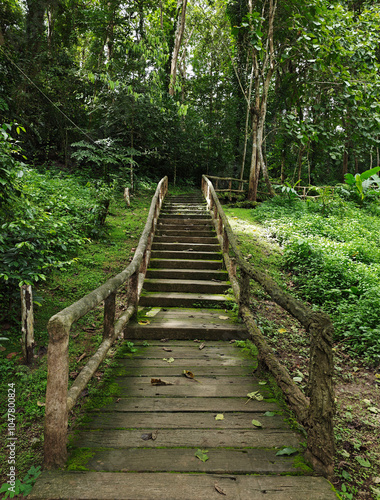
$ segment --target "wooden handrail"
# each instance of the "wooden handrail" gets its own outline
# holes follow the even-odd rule
[[[48,351],[48,370],[45,412],[44,439],[44,467],[48,469],[63,466],[67,458],[67,436],[68,414],[75,404],[77,399],[103,360],[114,341],[120,334],[132,315],[136,311],[139,297],[139,274],[145,274],[150,255],[151,244],[161,206],[168,189],[168,178],[164,177],[158,184],[152,200],[146,224],[135,252],[132,262],[120,273],[73,304],[51,317],[48,323],[49,342]],[[70,329],[75,322],[97,306],[104,301],[103,341],[96,352],[87,363],[68,390],[68,379],[69,363],[68,350]],[[115,324],[115,305],[117,290],[129,279],[129,296],[127,309]]]
[[[282,290],[268,275],[257,270],[245,261],[238,245],[237,241],[211,182],[207,177],[202,176],[202,190],[213,219],[218,237],[223,250],[223,255],[233,289],[239,303],[239,311],[259,351],[259,358],[264,362],[275,377],[288,402],[307,431],[307,456],[316,471],[332,478],[335,449],[333,422],[335,411],[335,401],[333,385],[333,361],[332,348],[333,328],[329,315],[314,311],[301,302]],[[250,277],[260,283],[273,300],[299,320],[310,334],[310,355],[308,399],[294,382],[285,368],[281,365],[256,324],[249,308],[250,289],[249,284]],[[238,267],[240,271],[240,277],[235,273]]]

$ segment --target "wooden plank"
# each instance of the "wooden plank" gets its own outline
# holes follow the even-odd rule
[[[184,381],[183,385],[176,384],[165,386],[153,386],[148,376],[147,380],[143,380],[138,383],[130,383],[133,378],[123,379],[117,379],[116,381],[120,387],[122,396],[149,397],[154,397],[158,396],[165,397],[214,397],[218,398],[229,397],[244,397],[249,393],[255,391],[259,391],[264,398],[270,398],[272,395],[268,388],[262,387],[248,379],[243,379],[241,383],[229,384],[208,383],[206,378],[200,378],[198,383],[193,380]],[[183,380],[179,377],[178,382]],[[160,378],[160,376],[154,377],[152,378]]]
[[[145,412],[149,411],[156,412],[213,412],[217,413],[234,412],[248,412],[253,413],[271,411],[278,411],[279,407],[276,403],[270,402],[250,400],[246,405],[247,398],[238,398],[234,397],[228,398],[157,398],[140,398],[132,397],[130,398],[114,398],[114,402],[108,405],[103,406],[99,409],[104,412],[108,412],[112,411],[119,412]],[[96,406],[96,397],[91,400]]]
[[[119,364],[128,368],[144,366],[151,366],[162,367],[168,364],[163,358],[167,358],[173,357],[174,361],[170,364],[181,369],[187,369],[193,371],[188,367],[210,366],[243,366],[245,367],[254,365],[255,359],[245,359],[229,356],[221,356],[218,358],[205,357],[201,359],[193,358],[175,358],[170,352],[165,356],[159,358],[119,359]]]
[[[219,500],[224,497],[216,490],[215,484],[224,492],[227,499],[244,500],[337,500],[336,496],[327,480],[318,477],[223,475],[214,474],[128,473],[84,472],[45,472],[40,476],[28,499],[33,500],[45,499],[60,500],[64,498],[72,500],[108,500],[112,499],[125,500]]]
[[[294,457],[276,457],[276,450],[249,449],[243,450],[232,449],[224,450],[209,448],[207,454],[210,459],[203,463],[195,455],[196,449],[180,449],[141,449],[119,450],[112,449],[96,451],[94,455],[85,466],[89,469],[98,471],[149,472],[197,472],[226,474],[244,474],[289,473],[298,471],[293,467]]]
[[[248,356],[242,356],[242,352],[238,350],[231,345],[213,346],[209,347],[206,341],[204,349],[200,350],[198,343],[194,343],[188,347],[186,346],[180,346],[172,345],[171,342],[166,342],[160,349],[160,346],[148,346],[140,350],[134,355],[133,359],[143,359],[148,358],[152,359],[154,358],[161,359],[163,351],[162,348],[165,347],[172,349],[171,357],[185,359],[193,358],[219,360],[222,358],[231,359],[237,358],[240,359],[249,359]]]
[[[245,376],[252,373],[252,366],[248,366],[244,367],[240,366],[198,366],[195,373],[195,368],[186,368],[193,372],[198,376],[217,376],[221,377],[228,376]],[[153,376],[154,372],[154,367],[150,366],[141,367],[139,366],[130,367],[126,364],[123,369],[123,376],[127,377],[130,376]],[[183,376],[181,371],[175,366],[168,365],[166,366],[160,366],[160,370],[159,372],[161,377],[174,376]]]
[[[136,415],[129,413],[120,413],[113,413],[93,414],[93,421],[81,423],[81,428],[98,429],[147,428],[151,427],[158,428],[174,428],[183,429],[187,428],[228,429],[252,429],[252,419],[258,420],[262,425],[264,429],[284,429],[288,428],[283,416],[277,415],[271,417],[265,416],[264,412],[258,412],[253,416],[251,412],[243,413],[226,413],[223,420],[215,420],[216,412],[199,412],[173,413],[169,412],[161,413],[154,412],[140,413]]]
[[[82,447],[111,448],[128,448],[132,447],[144,448],[167,447],[197,447],[201,448],[216,447],[268,448],[275,447],[280,448],[284,446],[295,447],[299,446],[300,438],[295,432],[287,430],[265,429],[252,428],[252,430],[220,429],[159,429],[155,440],[145,440],[141,437],[147,433],[142,429],[126,430],[117,430],[81,431],[75,440],[75,446]],[[157,430],[153,427],[149,427],[149,432]]]

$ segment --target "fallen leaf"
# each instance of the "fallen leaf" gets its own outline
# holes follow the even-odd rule
[[[271,417],[275,416],[275,412],[268,411],[264,413],[264,416]]]
[[[281,455],[289,456],[294,454],[298,452],[299,451],[295,449],[290,447],[287,447],[283,449],[278,451],[276,454],[276,456],[283,456]]]
[[[150,324],[150,321],[148,320],[142,320],[138,321],[138,324],[142,325],[146,325]]]
[[[141,435],[141,439],[145,440],[145,441],[149,440],[153,438],[153,434],[151,433],[145,433]]]
[[[255,427],[262,427],[262,424],[258,421],[254,419],[253,418],[252,423]]]
[[[375,414],[380,413],[380,410],[378,408],[374,407],[370,407],[369,406],[368,411],[370,411],[370,412]]]
[[[208,452],[208,450],[204,450],[198,449],[195,453],[195,457],[196,457],[203,462],[206,462],[209,458],[207,454]]]
[[[247,404],[250,400],[254,399],[258,401],[262,401],[264,399],[262,395],[257,391],[249,393],[247,395],[248,399],[245,404]]]
[[[163,350],[167,352],[172,352],[172,349],[167,347],[164,347]]]
[[[288,331],[284,328],[281,328],[277,330],[279,334],[280,333],[285,333]]]
[[[194,379],[194,375],[191,371],[185,370],[183,370],[183,373],[185,377],[192,379]]]
[[[200,344],[199,349],[200,350],[201,350],[205,347],[205,343],[201,343],[203,344]]]
[[[222,420],[224,420],[224,415],[222,414],[217,414],[215,417],[216,422],[217,421]]]
[[[162,309],[158,307],[154,307],[156,308],[153,308],[144,315],[147,317],[153,317]]]
[[[167,382],[163,380],[159,379],[151,378],[151,385],[156,386],[166,386],[173,385],[173,383]]]
[[[170,340],[168,338],[164,338],[159,341],[161,342],[167,342]]]
[[[118,398],[115,402],[115,403],[119,403],[121,399],[122,398]]]
[[[163,360],[169,363],[173,363],[175,361],[174,358],[170,357],[169,359],[165,358],[163,358]]]
[[[230,344],[236,343],[236,341],[237,340],[234,339],[230,340]]]
[[[225,495],[226,497],[226,493],[216,484],[215,483],[214,487],[216,491],[222,495]]]
[[[42,407],[46,406],[45,405],[45,403],[38,401],[37,402],[37,406]]]
[[[368,460],[359,456],[355,457],[355,458],[359,464],[363,467],[367,468],[371,467],[371,462]]]
[[[230,319],[229,318],[228,316],[221,316],[223,315],[219,316],[219,319],[226,320]]]
[[[0,347],[0,351],[4,351],[7,349],[5,347],[1,346]]]
[[[293,381],[297,383],[302,383],[303,379],[302,377],[293,377]]]
[[[200,343],[201,341],[197,339],[194,339],[195,344],[196,343]]]
[[[7,359],[11,359],[18,354],[16,352],[12,352],[10,353],[6,356]]]
[[[153,440],[156,440],[158,435],[158,431],[154,431],[153,433],[152,431],[152,435],[151,439]]]
[[[267,383],[266,381],[265,381],[259,381],[259,385],[263,386],[268,384]]]

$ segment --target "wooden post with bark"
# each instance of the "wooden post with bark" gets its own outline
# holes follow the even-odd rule
[[[31,285],[25,285],[25,284],[20,287],[21,303],[21,324],[22,340],[21,338],[23,356],[26,363],[29,364],[31,363],[33,358],[34,338],[34,325],[33,302],[32,288]]]

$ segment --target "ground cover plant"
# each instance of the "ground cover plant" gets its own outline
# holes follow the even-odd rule
[[[380,370],[377,354],[376,335],[369,339],[351,324],[355,319],[368,326],[379,317],[376,301],[364,303],[367,296],[378,294],[378,222],[372,214],[376,206],[360,208],[352,202],[347,203],[341,198],[333,200],[328,202],[323,208],[323,203],[308,205],[302,202],[277,199],[262,204],[256,209],[243,209],[230,206],[225,209],[244,255],[252,265],[269,273],[279,285],[311,304],[327,309],[332,315],[336,331],[334,351],[337,410],[335,429],[337,448],[335,485],[344,500],[358,499],[363,500],[380,498],[380,456],[378,444],[380,436]],[[308,335],[298,322],[273,302],[256,282],[251,281],[251,306],[259,326],[278,357],[301,388],[306,389],[308,380]],[[314,277],[319,286],[313,286]],[[356,333],[348,336],[347,331]]]
[[[87,231],[72,227],[83,244],[71,247],[65,258],[71,263],[48,270],[45,281],[34,283],[35,344],[33,365],[24,366],[19,342],[20,332],[16,301],[10,312],[14,313],[2,318],[0,337],[9,339],[0,341],[0,392],[2,396],[0,406],[0,429],[3,436],[7,433],[7,401],[5,396],[9,383],[14,383],[16,391],[16,407],[15,420],[17,436],[17,478],[21,481],[20,492],[26,493],[30,485],[38,474],[38,467],[42,465],[44,401],[46,386],[46,357],[48,338],[46,327],[48,320],[51,316],[80,298],[126,267],[132,258],[146,220],[155,184],[147,184],[132,197],[131,206],[127,208],[122,198],[122,191],[116,191],[117,196],[111,202],[105,225],[99,228],[94,219],[92,225],[86,222],[86,210],[92,218],[91,208],[97,203],[92,186],[87,186],[73,178],[52,178],[48,182],[46,176],[33,172],[31,176],[41,189],[36,189],[36,195],[47,204],[57,199],[57,204],[50,209],[60,211],[60,216],[55,219],[62,222],[70,208],[78,217],[78,223],[87,225]],[[103,311],[100,306],[85,317],[73,327],[69,351],[70,361],[70,381],[74,379],[89,357],[94,353],[102,338],[102,323]],[[70,426],[80,412],[88,393],[102,380],[104,372],[112,357],[112,353],[99,369],[89,389],[84,391],[76,407],[70,415]],[[8,449],[4,438],[1,443],[0,454],[0,485],[6,483]],[[125,306],[123,293],[118,298],[117,308],[120,312]],[[63,223],[55,226],[57,233],[62,226],[66,234],[72,230]],[[92,192],[92,197],[79,198],[85,190]],[[73,198],[66,194],[68,186],[72,192]],[[80,210],[84,212],[80,221]],[[98,230],[91,234],[91,228]],[[66,188],[63,192],[63,183]]]
[[[246,211],[245,220],[264,224],[268,234],[283,247],[283,269],[291,273],[290,285],[298,296],[331,314],[334,322],[336,340],[342,342],[342,347],[351,353],[359,355],[369,364],[378,365],[380,361],[380,332],[378,323],[380,302],[380,221],[372,206],[360,208],[353,202],[337,198],[328,208],[319,202],[304,202],[295,200],[290,204],[279,197],[271,201],[264,202],[254,210]]]

